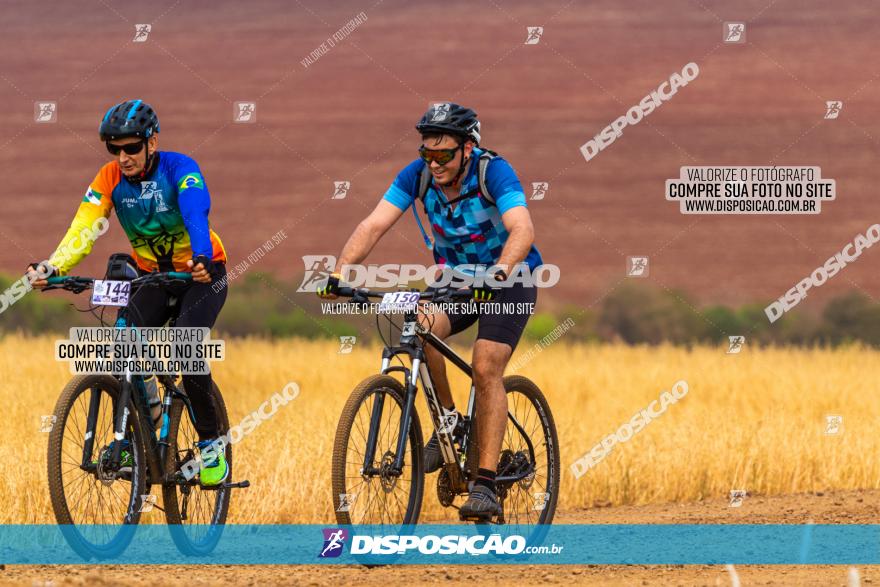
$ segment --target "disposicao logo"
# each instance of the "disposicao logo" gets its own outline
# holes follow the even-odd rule
[[[343,529],[326,528],[322,530],[324,538],[323,546],[322,550],[319,554],[319,558],[333,558],[338,557],[342,554],[344,544],[348,537],[348,531]]]

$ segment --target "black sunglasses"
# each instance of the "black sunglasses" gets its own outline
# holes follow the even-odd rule
[[[141,152],[144,147],[144,141],[139,141],[135,143],[131,143],[122,145],[114,145],[108,141],[106,144],[107,149],[113,156],[119,155],[123,151],[129,155],[135,155]]]

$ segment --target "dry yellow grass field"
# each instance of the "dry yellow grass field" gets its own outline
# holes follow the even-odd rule
[[[880,488],[880,352],[859,347],[831,350],[755,349],[747,347],[740,355],[727,355],[723,348],[629,347],[618,345],[570,345],[563,339],[543,350],[518,372],[531,378],[545,391],[555,416],[561,445],[562,483],[558,509],[566,511],[608,503],[613,505],[687,501],[726,496],[731,489],[744,489],[754,494],[782,494],[823,489]],[[250,479],[252,487],[234,493],[229,523],[317,523],[332,520],[330,477],[331,451],[337,420],[352,387],[379,368],[379,347],[356,345],[351,354],[338,354],[338,344],[330,341],[236,339],[227,341],[227,362],[215,366],[215,377],[224,394],[233,424],[292,380],[302,388],[299,396],[235,446],[236,477]],[[0,523],[54,523],[46,483],[46,433],[40,432],[40,416],[51,414],[60,391],[70,376],[66,365],[53,361],[53,338],[13,336],[0,339],[0,404],[4,409],[0,430]],[[578,480],[572,475],[569,465],[680,379],[688,381],[690,393]],[[433,475],[426,482],[423,520],[455,520],[454,512],[438,506]],[[843,434],[826,435],[825,415],[843,415]],[[467,384],[461,376],[453,378],[457,406],[466,405]],[[162,512],[152,511],[145,521],[162,521]],[[418,400],[423,425],[428,423],[423,400]],[[528,351],[529,344],[523,342],[516,356]]]

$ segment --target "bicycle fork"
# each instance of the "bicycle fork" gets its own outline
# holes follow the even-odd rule
[[[454,426],[445,426],[441,414],[440,406],[422,351],[417,351],[413,356],[411,369],[399,366],[392,367],[388,366],[393,353],[384,353],[381,373],[385,374],[395,371],[402,371],[405,376],[406,385],[404,403],[399,426],[399,432],[393,461],[389,463],[380,463],[378,467],[374,466],[377,445],[385,398],[385,394],[377,395],[372,409],[366,447],[363,464],[362,474],[370,476],[383,474],[397,477],[402,474],[407,440],[412,420],[419,379],[421,378],[434,428],[437,433],[442,456],[453,482],[453,486],[460,491],[466,491],[467,482],[454,446],[453,434]]]
[[[113,440],[111,450],[107,455],[99,454],[95,462],[110,471],[117,471],[121,463],[121,455],[129,418],[137,416],[131,413],[128,406],[132,403],[132,395],[136,390],[143,395],[144,391],[140,385],[140,381],[128,371],[121,379],[121,390],[119,396],[113,403]],[[86,432],[83,447],[81,468],[90,472],[96,472],[96,466],[91,459],[94,449],[102,393],[100,388],[96,386],[91,388],[86,426]],[[163,426],[158,445],[159,463],[164,462],[167,447],[168,417],[170,409],[171,394],[169,393],[163,403]],[[156,448],[155,434],[143,434],[148,443],[148,458]],[[148,412],[141,413],[143,422],[153,422]],[[137,405],[146,406],[145,395],[140,403],[133,402]],[[151,464],[151,470],[155,468],[155,464]],[[99,451],[104,447],[98,447]]]
[[[396,447],[394,460],[390,465],[386,464],[377,467],[373,466],[384,405],[385,398],[384,394],[377,395],[373,405],[363,465],[363,475],[387,474],[398,478],[402,473],[407,439],[412,418],[416,393],[416,384],[419,368],[424,358],[418,356],[413,359],[412,370],[402,367],[388,367],[389,357],[383,357],[383,374],[397,370],[404,371],[406,383],[406,391],[404,399],[404,405],[399,425],[399,434]]]
[[[86,432],[84,439],[81,468],[86,471],[94,471],[95,467],[91,462],[91,456],[93,451],[95,439],[95,433],[100,405],[101,388],[94,386],[90,390],[89,408],[87,417]]]
[[[128,406],[131,399],[131,391],[133,386],[132,375],[127,369],[124,377],[121,391],[116,409],[114,420],[114,427],[112,448],[108,464],[113,471],[120,466],[122,446],[128,421],[128,417],[131,415]]]
[[[122,441],[125,437],[125,429],[130,413],[127,406],[131,396],[131,373],[126,373],[121,392],[113,411],[113,437],[114,441],[107,462],[103,463],[103,454],[99,453],[97,458],[93,464],[91,457],[94,451],[96,432],[102,392],[100,387],[96,386],[91,387],[85,434],[82,453],[81,469],[94,473],[100,467],[107,467],[111,470],[117,470],[121,462]],[[99,447],[99,451],[104,448]]]

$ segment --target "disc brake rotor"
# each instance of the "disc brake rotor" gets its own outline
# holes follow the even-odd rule
[[[395,458],[395,454],[389,450],[385,452],[382,458],[382,462],[380,478],[382,489],[387,493],[391,493],[396,486],[398,477],[390,474],[390,470],[393,465]]]
[[[116,479],[116,472],[110,470],[105,468],[110,457],[110,450],[108,445],[102,448],[96,463],[96,477],[103,485],[108,487],[112,485]]]

